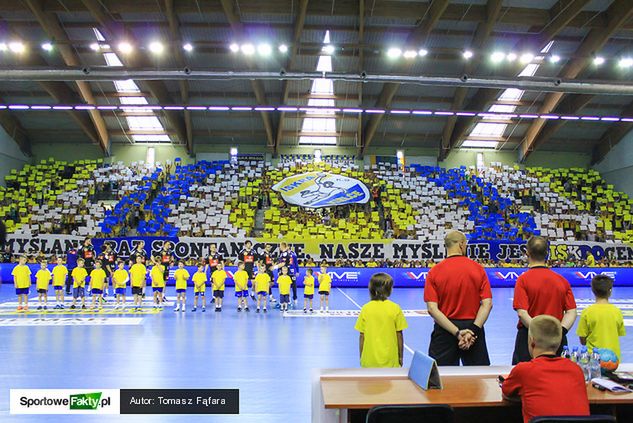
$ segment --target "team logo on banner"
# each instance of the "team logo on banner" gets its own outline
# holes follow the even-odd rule
[[[340,175],[323,172],[310,172],[296,175],[286,178],[272,187],[273,190],[280,193],[284,200],[288,203],[304,207],[314,208],[329,207],[354,203],[366,203],[369,199],[369,192],[365,184],[356,179]]]

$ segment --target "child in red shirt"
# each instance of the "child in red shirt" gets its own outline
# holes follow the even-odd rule
[[[523,362],[516,365],[502,384],[502,393],[506,397],[520,396],[524,421],[526,423],[535,416],[589,416],[589,405],[584,375],[580,367],[570,360],[557,356],[556,352],[561,342],[562,336],[562,328],[559,320],[549,315],[541,315],[534,318],[530,323],[528,337],[528,345],[530,354],[533,358],[528,362]]]

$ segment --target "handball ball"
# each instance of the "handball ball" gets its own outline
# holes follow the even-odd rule
[[[603,372],[608,371],[614,372],[617,369],[619,364],[619,360],[616,354],[612,350],[604,348],[600,349],[595,348],[594,351],[600,354],[600,362],[601,368]]]

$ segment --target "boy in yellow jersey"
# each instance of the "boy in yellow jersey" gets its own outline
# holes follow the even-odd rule
[[[290,288],[292,284],[292,280],[288,273],[288,267],[284,265],[281,269],[281,275],[278,276],[277,283],[279,288],[280,302],[280,311],[282,312],[287,311],[290,300]]]
[[[238,304],[237,311],[240,312],[242,311],[242,304],[245,311],[250,312],[247,301],[248,295],[248,284],[249,276],[245,269],[244,262],[240,261],[238,263],[238,270],[234,273],[233,277],[235,285],[235,295],[238,300]]]
[[[176,308],[173,310],[176,312],[180,311],[185,312],[186,303],[186,299],[187,281],[189,280],[190,276],[189,272],[185,269],[183,260],[178,261],[178,268],[174,275],[175,280],[176,296]]]
[[[318,292],[320,296],[320,311],[323,312],[323,305],[325,302],[325,311],[329,313],[329,296],[332,282],[330,277],[327,272],[327,263],[322,263],[320,267],[320,272],[318,276],[319,290]]]
[[[369,289],[371,301],[363,306],[354,328],[360,332],[359,338],[361,367],[401,367],[403,363],[403,330],[407,328],[407,323],[399,305],[389,300],[393,286],[393,279],[385,273],[377,273],[370,278]]]
[[[68,269],[64,266],[62,257],[57,257],[57,265],[53,269],[52,273],[53,279],[53,285],[55,293],[56,301],[55,309],[64,309],[64,287],[68,273]]]
[[[207,278],[206,274],[204,270],[204,264],[198,264],[198,268],[197,272],[193,275],[192,280],[194,284],[194,306],[191,311],[194,312],[197,310],[198,302],[198,297],[201,297],[201,302],[202,312],[206,312],[206,304],[205,295]]]
[[[267,296],[272,282],[270,277],[266,271],[266,267],[261,262],[258,266],[258,272],[254,280],[255,290],[257,294],[257,307],[256,312],[260,314],[260,305],[263,301],[263,309],[264,313],[267,313]]]
[[[40,265],[40,269],[36,274],[36,287],[38,294],[38,299],[39,303],[37,308],[38,310],[47,309],[47,294],[50,281],[52,277],[50,272],[47,267],[47,263],[45,261],[41,261]]]
[[[84,266],[84,260],[80,258],[77,261],[77,267],[72,271],[71,275],[73,279],[73,301],[70,309],[75,309],[76,305],[77,299],[81,297],[81,308],[86,310],[85,301],[85,285],[88,274]]]
[[[154,309],[162,308],[162,298],[165,285],[165,281],[164,277],[165,269],[161,262],[160,257],[155,257],[153,261],[154,265],[150,271],[150,275],[152,283],[152,287],[154,300]]]
[[[309,302],[309,309],[310,313],[313,313],[313,301],[314,289],[315,283],[313,275],[313,269],[306,269],[306,275],[304,279],[304,307],[303,309],[304,313],[307,313],[307,307]]]
[[[224,295],[225,287],[225,282],[227,277],[227,273],[223,268],[223,263],[219,262],[217,265],[216,270],[212,273],[211,278],[212,282],[213,296],[215,304],[215,312],[221,312]]]
[[[90,276],[90,282],[92,298],[92,302],[91,309],[95,310],[98,304],[100,311],[102,308],[102,302],[103,294],[106,284],[107,274],[103,268],[100,259],[95,262],[95,269],[91,271]]]
[[[126,305],[126,285],[129,280],[129,276],[128,272],[124,268],[126,262],[119,260],[117,264],[118,268],[112,275],[112,279],[115,291],[116,301],[114,308],[124,310]]]
[[[17,311],[28,311],[28,297],[31,284],[31,269],[26,265],[27,261],[27,256],[21,256],[19,260],[19,264],[15,266],[12,272],[15,287],[19,305],[18,306]]]
[[[143,288],[146,284],[146,280],[147,270],[143,262],[143,257],[137,255],[136,259],[136,263],[131,266],[130,271],[130,276],[132,289],[132,293],[134,297],[134,303],[135,311],[141,311],[143,295]]]

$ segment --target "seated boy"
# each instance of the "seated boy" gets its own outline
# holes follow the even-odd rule
[[[556,352],[561,342],[562,336],[562,328],[559,320],[551,316],[541,315],[534,318],[530,324],[528,334],[528,347],[532,360],[528,362],[523,362],[516,365],[502,384],[502,392],[505,397],[520,396],[521,400],[524,423],[528,423],[530,419],[536,416],[589,416],[589,405],[586,386],[583,372],[578,365],[570,360],[557,356]]]

